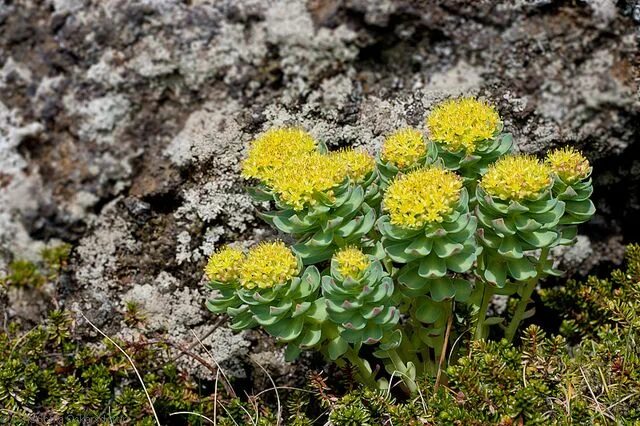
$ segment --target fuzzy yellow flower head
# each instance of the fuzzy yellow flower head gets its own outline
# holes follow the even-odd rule
[[[244,259],[244,254],[239,250],[226,246],[211,255],[205,268],[205,274],[209,280],[225,283],[235,282],[239,277],[240,266]]]
[[[338,251],[334,256],[334,258],[338,265],[338,271],[345,277],[356,279],[364,272],[369,265],[369,260],[365,254],[359,249],[353,246],[349,246]]]
[[[315,151],[316,149],[316,143],[312,136],[302,129],[290,127],[271,129],[257,138],[252,142],[246,159],[244,160],[242,174],[246,178],[255,178],[260,180],[266,184],[270,184],[273,177],[284,164],[291,158]]]
[[[403,128],[393,133],[386,138],[383,145],[381,153],[381,159],[394,165],[400,169],[405,169],[414,165],[419,160],[427,154],[427,146],[421,131],[411,128]]]
[[[482,178],[480,184],[485,191],[490,195],[506,201],[520,201],[528,199],[533,199],[549,188],[552,183],[551,169],[534,156],[526,155],[513,155],[504,157],[500,159],[490,167],[486,174]]]
[[[347,169],[344,163],[336,161],[330,156],[315,152],[295,157],[284,164],[271,180],[271,187],[285,204],[298,211],[317,203],[320,193],[329,198],[333,197],[333,188],[341,184],[347,177]]]
[[[298,262],[292,251],[281,241],[274,242],[264,242],[251,249],[240,269],[240,283],[242,287],[249,289],[259,288],[262,289],[270,288],[285,283],[298,274]]]
[[[589,173],[591,168],[588,160],[578,151],[571,147],[565,147],[567,148],[556,149],[547,154],[546,162],[563,182],[570,185],[585,178]]]
[[[396,178],[389,187],[385,195],[383,203],[384,209],[388,211],[391,223],[400,227],[408,229],[422,229],[426,224],[442,222],[454,209],[456,204],[459,200],[462,187],[462,180],[452,172],[434,167],[428,167],[414,171]]]
[[[475,152],[478,142],[492,138],[499,129],[501,123],[500,118],[495,108],[485,102],[470,98],[460,98],[448,100],[436,106],[427,118],[427,126],[431,139],[444,145],[449,151],[456,152],[463,151],[467,153]]]
[[[337,151],[330,154],[334,159],[343,164],[347,171],[348,176],[355,182],[361,182],[375,169],[375,160],[370,154],[365,151],[350,149],[346,149]]]

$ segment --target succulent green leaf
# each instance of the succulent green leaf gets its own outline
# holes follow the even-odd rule
[[[473,285],[470,281],[463,279],[457,278],[452,280],[453,281],[453,285],[455,289],[455,297],[456,301],[463,302],[467,302],[469,299],[473,289]]]
[[[452,279],[447,277],[442,278],[433,280],[431,287],[431,295],[434,301],[439,302],[449,299],[453,298],[455,295],[456,288],[454,283]]]
[[[541,248],[550,246],[556,241],[558,237],[558,233],[554,231],[535,231],[533,232],[523,232],[519,234],[522,239],[534,247]]]
[[[361,186],[356,186],[353,190],[348,200],[341,206],[335,211],[334,216],[341,217],[346,217],[353,213],[360,207],[364,200],[364,192]]]
[[[327,350],[329,355],[329,358],[333,361],[337,360],[341,356],[347,351],[349,346],[347,342],[339,336],[329,342],[327,346]]]
[[[433,243],[433,239],[429,239],[425,236],[420,236],[408,245],[404,250],[405,253],[416,257],[429,255],[431,251]]]
[[[326,299],[320,297],[314,301],[310,309],[306,314],[306,318],[314,321],[318,323],[322,323],[322,322],[326,321],[328,316],[327,311]]]
[[[542,224],[524,215],[517,215],[514,219],[517,230],[523,232],[530,232],[535,231],[541,228]]]
[[[491,224],[493,228],[498,234],[502,234],[502,236],[507,236],[516,234],[516,229],[515,224],[513,224],[509,221],[507,221],[503,218],[492,219]]]
[[[388,255],[394,262],[403,263],[407,263],[415,258],[415,256],[406,253],[406,249],[411,243],[411,241],[400,241],[402,242],[385,241],[383,238],[383,243],[385,250]]]
[[[303,336],[299,342],[299,345],[304,348],[309,348],[314,346],[321,340],[322,334],[321,329],[310,329],[306,330]]]
[[[512,236],[507,236],[502,239],[500,246],[498,249],[498,253],[503,256],[512,259],[519,259],[523,257],[523,253],[521,245],[519,241],[516,237]]]
[[[524,281],[533,278],[537,275],[536,267],[525,257],[519,259],[511,259],[507,260],[507,264],[509,273],[515,280],[520,281]]]
[[[430,281],[420,276],[418,272],[419,263],[415,262],[402,268],[400,273],[398,276],[398,281],[402,284],[408,288],[412,290],[422,290],[426,292],[429,289]]]
[[[285,361],[288,362],[292,362],[296,360],[300,354],[301,353],[301,349],[295,344],[288,344],[286,347],[284,355],[285,355]]]
[[[445,259],[453,255],[460,253],[463,249],[463,245],[459,243],[451,242],[443,238],[434,240],[433,245],[434,251],[437,256]]]
[[[440,258],[434,254],[429,255],[420,260],[420,265],[418,271],[419,275],[424,278],[438,278],[443,277],[446,273],[446,263],[445,259]]]
[[[398,328],[392,332],[386,335],[380,343],[380,350],[385,351],[390,350],[396,348],[401,344],[402,338],[402,333]]]
[[[309,310],[311,306],[311,302],[306,301],[296,304],[291,316],[294,318],[304,314]]]
[[[482,272],[482,274],[487,281],[500,287],[504,286],[506,281],[507,267],[503,262],[490,258],[486,263],[485,269]]]
[[[332,229],[325,230],[320,230],[315,233],[312,237],[306,244],[307,246],[314,247],[321,247],[323,248],[331,244],[333,240],[333,233],[334,233]]]
[[[441,303],[438,303],[426,297],[421,297],[416,300],[416,318],[421,322],[430,324],[435,322],[445,315],[445,311]]]
[[[288,342],[295,340],[301,334],[304,324],[304,317],[298,317],[288,320],[283,319],[272,325],[263,325],[267,332],[281,341]]]
[[[477,257],[476,254],[476,249],[473,245],[469,244],[459,253],[449,257],[446,260],[446,265],[449,270],[460,273],[464,273],[469,271],[473,265]]]

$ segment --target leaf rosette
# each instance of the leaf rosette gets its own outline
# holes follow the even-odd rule
[[[379,342],[390,335],[397,325],[399,318],[399,312],[393,302],[394,285],[392,280],[384,270],[380,261],[371,256],[364,255],[358,249],[348,248],[340,252],[332,259],[330,268],[331,276],[324,276],[322,280],[322,292],[325,299],[329,319],[340,327],[340,339],[352,344],[374,344]],[[360,265],[346,270],[341,263],[341,255],[349,250],[353,256],[361,256]]]
[[[586,158],[581,153],[570,147],[551,151],[547,156],[546,161],[554,173],[554,180],[552,190],[554,196],[565,203],[565,213],[559,223],[563,225],[577,225],[588,221],[595,212],[595,207],[590,198],[593,192],[591,177],[592,168]],[[568,227],[574,230],[576,227]]]
[[[258,213],[264,220],[282,232],[293,235],[299,242],[292,247],[305,264],[313,264],[329,259],[336,249],[361,240],[373,227],[376,217],[376,211],[367,203],[379,204],[380,195],[378,190],[374,159],[366,153],[352,150],[346,150],[323,154],[316,152],[300,156],[285,163],[269,181],[251,190],[251,194],[259,201],[273,201],[276,209],[271,211]]]
[[[389,135],[385,140],[383,144],[382,150],[377,160],[377,168],[380,178],[380,187],[386,189],[396,176],[400,173],[405,173],[411,170],[427,166],[436,162],[437,158],[437,151],[435,145],[425,139],[421,131],[411,128],[402,128]]]
[[[411,174],[402,177],[389,188],[385,206],[388,212],[377,221],[377,226],[382,235],[381,243],[388,257],[395,263],[404,264],[398,277],[399,282],[403,284],[403,292],[410,297],[422,295],[430,291],[434,299],[439,301],[455,296],[458,291],[462,294],[467,292],[448,276],[450,272],[465,273],[471,269],[478,253],[478,249],[474,236],[476,230],[477,220],[468,210],[469,199],[467,191],[462,185],[461,180],[454,173],[437,168],[425,169],[423,175],[413,179]],[[396,192],[400,194],[397,198],[397,209],[393,197]]]
[[[499,287],[504,287],[508,278],[518,281],[525,281],[536,277],[540,271],[549,274],[558,274],[547,260],[543,259],[541,268],[537,268],[535,259],[527,253],[534,250],[549,248],[559,244],[561,236],[558,226],[565,212],[565,203],[554,197],[551,190],[553,182],[550,170],[533,156],[508,156],[498,161],[483,178],[476,190],[477,207],[475,212],[478,219],[478,239],[484,247],[482,258],[477,273],[485,280]]]
[[[278,341],[288,343],[286,355],[288,359],[293,359],[299,354],[300,350],[316,347],[321,343],[323,336],[322,328],[327,315],[324,300],[319,297],[320,281],[320,274],[315,266],[308,266],[300,277],[294,277],[288,281],[270,288],[254,289],[239,288],[237,294],[252,315],[252,320],[263,327],[268,333],[275,337]]]
[[[513,144],[512,134],[502,133],[503,124],[495,108],[485,102],[470,98],[457,98],[448,100],[436,106],[426,119],[430,139],[435,143],[438,157],[442,160],[447,169],[457,171],[465,180],[465,182],[473,197],[477,178],[486,172],[490,164],[494,162],[500,157],[511,151]]]

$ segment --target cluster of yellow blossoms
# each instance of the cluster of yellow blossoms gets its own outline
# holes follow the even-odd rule
[[[224,283],[229,283],[237,281],[239,277],[239,265],[241,264],[245,257],[243,252],[237,249],[226,246],[211,255],[205,268],[205,274],[209,280]]]
[[[475,151],[479,142],[492,138],[499,131],[501,124],[499,115],[495,108],[487,103],[473,98],[462,98],[448,100],[436,106],[427,119],[427,125],[431,139],[446,146],[449,151],[456,152],[463,151],[470,154]]]
[[[392,224],[409,229],[422,229],[426,224],[442,222],[454,209],[456,204],[459,200],[462,187],[462,179],[450,171],[435,167],[429,167],[416,170],[396,178],[388,188],[383,200],[383,207],[388,213]]]
[[[530,155],[511,155],[502,158],[492,164],[487,172],[482,178],[480,185],[488,194],[506,201],[520,201],[535,198],[550,187],[553,181],[552,177],[551,170],[548,166],[535,157]]]
[[[205,268],[205,274],[209,280],[227,284],[239,283],[242,287],[249,289],[259,288],[261,289],[270,288],[287,282],[292,278],[298,275],[299,269],[298,261],[292,251],[281,241],[274,242],[263,242],[251,249],[246,255],[241,251],[227,246],[211,255]]]
[[[381,153],[381,159],[394,165],[399,169],[403,170],[414,165],[427,154],[427,146],[421,131],[411,128],[403,128],[393,133],[386,138]]]
[[[337,251],[334,257],[338,265],[338,271],[345,277],[356,279],[364,272],[369,265],[369,260],[365,254],[359,249],[352,246],[350,246]]]
[[[291,127],[272,129],[255,139],[252,143],[247,156],[243,163],[243,168],[242,175],[246,178],[254,178],[264,182],[269,185],[273,178],[277,177],[281,168],[292,158],[297,158],[306,154],[313,152],[317,149],[316,141],[305,130],[298,128]]]
[[[565,183],[570,185],[586,177],[590,172],[591,168],[589,162],[581,153],[570,147],[567,147],[551,151],[547,156],[546,162],[557,176]]]
[[[349,177],[355,182],[361,182],[374,170],[375,160],[369,153],[352,149],[346,149],[324,155],[320,153],[313,137],[303,130],[294,127],[270,130],[252,142],[248,157],[243,164],[243,177],[257,179],[274,191],[284,203],[298,211],[315,204],[320,196],[331,199],[333,195],[333,188],[337,187]]]

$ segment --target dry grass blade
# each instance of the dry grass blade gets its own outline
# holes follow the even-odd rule
[[[224,380],[225,386],[225,390],[233,397],[237,396],[229,380],[224,371],[208,349],[206,347],[201,340],[193,330],[190,330],[196,339],[203,349],[215,364],[217,369],[222,375]],[[211,334],[209,333],[204,338]]]
[[[88,319],[82,312],[78,311],[78,312],[92,328],[105,338],[117,348],[127,359],[131,365],[139,380],[142,386],[154,416],[156,422],[158,426],[162,426],[160,422],[152,401],[148,392],[145,384],[141,376],[132,359],[116,342],[103,332]]]
[[[266,374],[272,385],[276,395],[277,405],[277,421],[276,426],[279,426],[281,423],[282,408],[278,390],[276,385],[275,382],[272,377],[264,367],[259,363],[253,359],[252,360],[253,362],[260,367],[265,374]]]
[[[180,415],[194,415],[198,417],[203,418],[208,421],[215,424],[214,421],[207,417],[201,414],[193,412],[185,411],[180,411],[178,412],[174,412],[169,414],[169,416]]]

